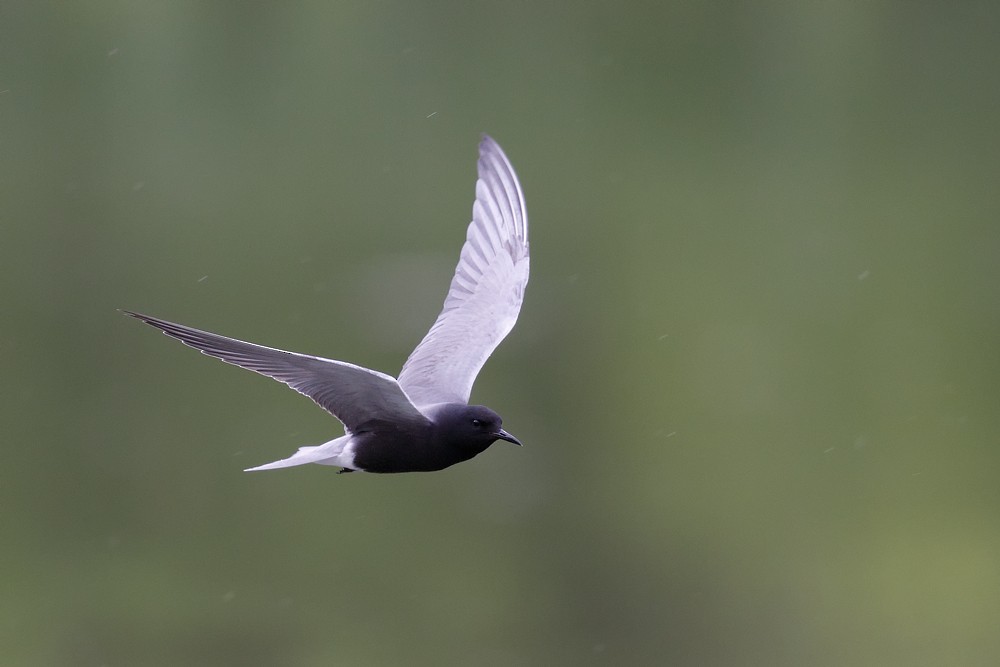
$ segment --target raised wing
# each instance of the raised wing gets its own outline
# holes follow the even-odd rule
[[[414,406],[395,379],[385,374],[348,363],[279,350],[237,340],[129,311],[123,312],[152,326],[207,355],[278,380],[300,393],[307,396],[336,417],[351,431],[373,420],[399,422],[414,421],[427,424],[427,420]]]
[[[485,361],[514,326],[520,309],[529,275],[529,255],[527,217],[523,194],[511,164],[497,143],[485,135],[479,146],[478,176],[472,222],[442,311],[429,332],[409,357],[399,376],[399,383],[417,406],[443,402],[468,402],[474,381]]]

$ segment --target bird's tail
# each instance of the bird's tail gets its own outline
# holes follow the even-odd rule
[[[287,458],[247,469],[245,471],[256,471],[276,469],[297,466],[312,463],[327,465],[341,466],[345,464],[341,460],[346,442],[350,436],[345,436],[318,446],[301,446],[296,453]]]

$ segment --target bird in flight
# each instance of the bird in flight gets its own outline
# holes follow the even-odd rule
[[[340,467],[342,472],[393,473],[440,470],[478,455],[499,439],[521,445],[519,440],[502,428],[502,418],[488,407],[468,404],[474,380],[487,359],[513,327],[518,316],[529,275],[527,215],[522,190],[509,160],[495,140],[484,135],[479,145],[478,176],[471,224],[442,311],[428,333],[407,359],[398,378],[346,362],[280,350],[233,339],[130,311],[123,312],[206,354],[277,380],[310,398],[342,422],[346,434],[320,445],[301,447],[290,457],[248,469],[254,471],[282,468],[312,463]]]

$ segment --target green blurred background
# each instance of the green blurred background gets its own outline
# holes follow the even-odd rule
[[[0,2],[0,359],[4,445],[0,475],[0,663],[7,665],[988,665],[1000,661],[1000,39],[997,3],[785,3],[109,2]],[[521,176],[532,221],[532,279],[518,326],[485,367],[472,398],[497,410],[526,448],[498,444],[469,463],[435,474],[343,477],[317,466],[251,475],[240,471],[339,435],[337,422],[280,385],[200,356],[115,311],[128,307],[232,336],[396,372],[438,312],[470,218],[478,138],[483,131],[499,139]]]

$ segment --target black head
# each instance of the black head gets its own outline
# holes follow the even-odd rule
[[[504,440],[519,445],[523,443],[502,428],[502,420],[498,414],[483,406],[473,406],[457,404],[452,404],[443,407],[435,417],[435,423],[442,431],[448,441],[460,446],[482,451],[497,440]]]

